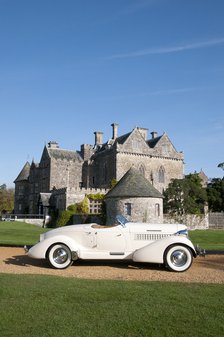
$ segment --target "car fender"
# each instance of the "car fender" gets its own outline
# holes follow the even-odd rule
[[[175,244],[178,245],[178,244],[183,245],[189,247],[192,251],[192,252],[195,258],[196,256],[196,252],[193,244],[187,237],[179,235],[174,235],[155,241],[135,251],[133,255],[133,261],[139,262],[164,263],[164,254],[166,249],[170,246]]]
[[[60,243],[64,244],[72,251],[70,252],[74,252],[78,253],[75,255],[79,256],[79,248],[72,239],[67,236],[59,235],[61,236],[52,237],[45,239],[42,241],[31,247],[28,252],[28,256],[38,259],[45,259],[47,256],[47,252],[50,247],[55,244]]]

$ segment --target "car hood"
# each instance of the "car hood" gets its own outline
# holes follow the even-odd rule
[[[163,224],[137,223],[128,223],[125,225],[129,228],[130,232],[134,232],[134,233],[142,231],[146,231],[159,232],[173,234],[177,233],[179,231],[186,230],[187,228],[187,226],[183,224]]]

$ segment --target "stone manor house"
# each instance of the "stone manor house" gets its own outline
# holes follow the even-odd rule
[[[48,214],[50,208],[61,210],[65,209],[70,205],[81,201],[86,195],[99,193],[104,194],[108,192],[113,180],[119,181],[127,172],[131,167],[139,171],[155,189],[162,193],[172,179],[182,179],[184,175],[184,158],[183,153],[177,151],[166,133],[159,136],[155,131],[151,132],[151,136],[148,140],[148,129],[139,127],[135,127],[131,132],[118,136],[118,124],[112,123],[112,135],[110,139],[106,141],[103,140],[103,132],[96,131],[94,145],[82,144],[79,151],[62,149],[57,142],[51,141],[45,146],[39,163],[32,161],[32,163],[26,162],[23,168],[15,180],[15,214]],[[97,205],[95,205],[91,213],[97,213]]]

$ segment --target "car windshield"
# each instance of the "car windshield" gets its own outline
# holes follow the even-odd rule
[[[121,225],[124,227],[125,225],[128,221],[123,215],[117,215],[116,217],[116,221]]]

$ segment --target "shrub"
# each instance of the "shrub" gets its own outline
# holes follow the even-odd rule
[[[66,211],[62,211],[58,218],[56,222],[56,227],[61,227],[63,226],[72,224],[72,217],[74,213],[68,210],[64,210]]]
[[[88,197],[86,196],[81,202],[76,204],[77,206],[77,213],[80,214],[88,214],[89,212],[89,206]]]

